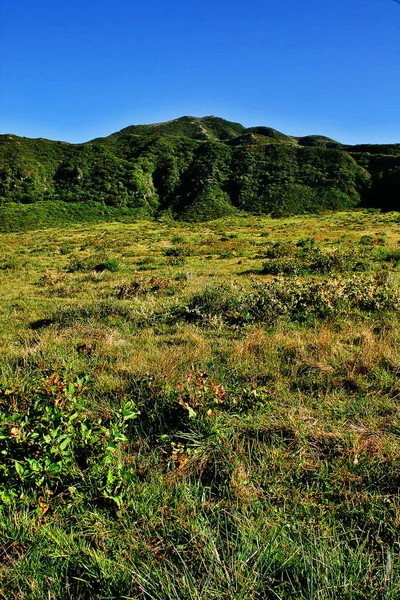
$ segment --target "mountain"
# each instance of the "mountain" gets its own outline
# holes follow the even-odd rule
[[[347,146],[321,135],[294,137],[265,126],[246,128],[242,125],[213,116],[199,117],[186,116],[164,123],[130,126],[108,136],[80,144],[23,138],[12,135],[0,135],[0,207],[61,201],[70,203],[91,202],[107,207],[136,210],[143,214],[154,215],[166,211],[176,218],[191,220],[206,220],[241,211],[278,216],[351,208],[361,204],[385,209],[399,210],[400,170],[400,144]]]

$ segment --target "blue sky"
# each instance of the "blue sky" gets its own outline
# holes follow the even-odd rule
[[[0,0],[0,132],[78,142],[109,134],[131,124],[158,122],[186,115],[202,116],[212,114],[250,126],[267,125],[292,135],[320,133],[348,143],[375,142],[400,142],[400,5],[391,0],[245,0],[183,1],[139,0]]]

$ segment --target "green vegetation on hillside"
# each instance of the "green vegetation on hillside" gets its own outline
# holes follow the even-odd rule
[[[108,206],[103,203],[91,201],[79,202],[51,201],[40,201],[30,204],[25,204],[10,202],[0,208],[1,221],[0,228],[1,233],[24,231],[77,224],[119,221],[124,222],[132,222],[148,216],[147,211],[142,209]]]
[[[268,127],[246,127],[215,117],[183,117],[170,122],[128,127],[108,137],[77,145],[40,139],[35,140],[8,135],[0,135],[0,231],[11,230],[10,212],[4,209],[10,202],[17,206],[46,202],[51,213],[55,215],[57,203],[95,203],[116,209],[138,210],[150,217],[165,213],[180,220],[205,221],[240,212],[271,215],[275,217],[347,209],[363,204],[384,209],[398,209],[400,161],[400,145],[346,147],[323,136],[290,137]],[[21,219],[34,220],[35,211],[21,210]],[[18,210],[14,207],[11,212],[14,217]],[[56,226],[58,221],[48,223]]]
[[[376,207],[380,207],[386,210],[399,210],[400,204],[400,144],[394,145],[360,145],[347,148],[349,152],[352,155],[359,165],[366,169],[371,175],[371,185],[365,194],[364,201],[365,206]]]
[[[400,595],[399,497],[400,441],[399,383],[400,247],[399,215],[368,210],[272,219],[264,216],[232,217],[201,224],[160,220],[85,225],[0,235],[0,338],[0,598],[7,600],[135,599],[139,600],[288,599],[313,600],[397,600]],[[215,158],[215,178],[224,181],[223,154]]]

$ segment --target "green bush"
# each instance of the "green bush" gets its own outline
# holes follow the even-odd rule
[[[181,266],[185,264],[186,260],[186,249],[182,246],[176,246],[174,247],[170,247],[165,250],[164,253],[168,258],[167,260],[167,264],[173,266]]]
[[[120,269],[120,262],[115,258],[93,256],[87,257],[73,256],[70,260],[66,270],[71,273],[78,272],[87,272],[94,271],[101,272],[105,271],[116,272]]]
[[[292,242],[285,242],[280,241],[276,242],[271,242],[266,249],[264,253],[265,258],[272,259],[285,257],[290,256],[296,253],[296,245]]]
[[[249,291],[237,286],[226,286],[209,287],[192,297],[186,305],[178,310],[177,315],[191,321],[199,321],[205,325],[215,322],[216,317],[229,325],[242,325],[256,323],[275,324],[282,319],[292,321],[306,321],[310,319],[323,319],[334,317],[343,312],[354,311],[364,312],[395,311],[400,308],[400,294],[389,277],[356,275],[349,279],[340,279],[328,278],[317,281],[306,281],[295,277],[289,280],[283,279],[276,279],[270,283],[256,283]]]
[[[34,504],[40,494],[45,497],[56,492],[62,493],[72,486],[80,486],[87,477],[95,477],[104,497],[110,497],[118,503],[119,499],[117,490],[121,484],[122,468],[114,460],[113,455],[121,443],[126,442],[130,419],[137,418],[138,412],[131,401],[127,401],[120,411],[116,411],[107,418],[92,418],[87,406],[88,390],[86,377],[67,382],[55,374],[38,382],[28,389],[18,385],[15,389],[0,391],[0,450],[2,457],[0,468],[0,496],[3,502],[29,499]]]
[[[263,263],[262,272],[266,274],[278,275],[285,274],[297,275],[302,274],[318,274],[341,273],[356,271],[367,271],[370,267],[370,258],[365,252],[352,250],[348,251],[337,249],[329,251],[323,250],[315,246],[307,248],[300,248],[293,250],[290,256],[285,255],[281,258],[271,258]],[[269,255],[275,256],[279,254],[272,248]]]

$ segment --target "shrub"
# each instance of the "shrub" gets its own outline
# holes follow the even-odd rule
[[[282,319],[297,321],[304,321],[310,319],[325,319],[343,311],[375,311],[398,310],[400,306],[400,293],[386,276],[354,276],[350,279],[338,279],[328,278],[318,281],[305,282],[299,278],[289,280],[277,279],[270,283],[256,283],[249,291],[237,286],[226,286],[208,287],[202,292],[193,296],[185,307],[179,309],[178,315],[188,320],[201,321],[204,325],[217,318],[230,325],[242,325],[260,322],[271,325]]]
[[[39,381],[27,390],[20,386],[12,390],[0,390],[0,449],[2,456],[0,468],[0,498],[6,502],[21,499],[25,502],[28,494],[34,504],[38,493],[45,496],[61,490],[67,490],[69,486],[80,485],[89,476],[94,476],[102,496],[112,498],[118,505],[120,501],[117,490],[123,476],[122,470],[112,457],[121,442],[125,442],[130,420],[136,418],[138,412],[131,401],[125,402],[121,409],[106,418],[92,419],[87,407],[88,386],[87,378],[78,378],[68,382],[56,374]]]
[[[106,258],[105,260],[95,265],[95,266],[94,270],[98,272],[107,271],[113,272],[117,272],[120,268],[120,264],[118,260],[115,258]]]
[[[378,252],[375,256],[376,259],[380,261],[388,262],[392,263],[396,265],[400,262],[400,249],[394,249],[380,248],[379,247]]]
[[[175,247],[170,247],[165,250],[164,253],[168,258],[167,260],[167,264],[173,266],[180,266],[185,264],[186,260],[186,252],[184,246],[173,246]]]
[[[336,249],[332,251],[324,251],[317,247],[312,246],[307,248],[302,247],[298,249],[290,256],[285,255],[278,258],[273,258],[263,263],[262,272],[266,274],[280,275],[281,274],[291,274],[296,275],[313,273],[318,274],[341,273],[355,271],[365,271],[370,265],[367,254],[363,252],[347,251]]]
[[[294,243],[290,242],[284,242],[278,241],[270,244],[267,248],[264,254],[264,257],[270,259],[280,258],[292,255],[296,253],[296,247]]]
[[[73,256],[70,260],[68,265],[66,268],[67,272],[87,272],[94,271],[101,272],[105,271],[116,272],[120,269],[120,263],[117,258],[101,257],[97,256],[85,257]]]

